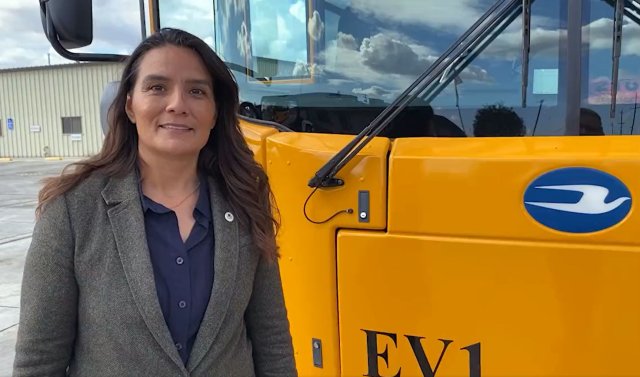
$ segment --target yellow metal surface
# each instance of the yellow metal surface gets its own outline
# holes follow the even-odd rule
[[[388,139],[377,139],[364,149],[338,176],[347,182],[343,187],[319,190],[309,199],[306,213],[314,221],[325,220],[337,212],[350,208],[354,210],[353,214],[342,213],[329,222],[322,224],[314,224],[306,220],[303,214],[304,204],[312,190],[306,185],[317,169],[349,141],[352,136],[290,133],[277,133],[267,139],[267,170],[281,215],[282,225],[278,240],[282,257],[280,261],[283,285],[294,344],[297,365],[300,376],[340,376],[338,320],[338,305],[336,279],[336,233],[338,228],[383,229],[386,223],[386,187],[387,155],[390,147]],[[359,222],[357,215],[359,190],[370,191],[371,202],[370,223]],[[322,343],[322,367],[313,366],[312,339],[319,339]]]
[[[568,137],[451,139],[401,139],[394,142],[390,163],[389,182],[389,231],[393,233],[422,234],[448,236],[576,242],[606,242],[618,244],[638,244],[637,229],[640,229],[640,217],[634,215],[634,205],[627,219],[613,228],[589,235],[569,234],[554,231],[539,224],[528,215],[524,207],[523,195],[527,186],[541,174],[560,167],[592,167],[612,174],[625,183],[634,197],[639,197],[640,180],[638,156],[640,138],[608,136],[604,137]]]
[[[393,235],[380,232],[342,231],[338,238],[338,271],[341,353],[344,376],[428,376],[438,366],[436,376],[505,376],[640,376],[637,348],[640,343],[640,301],[637,294],[640,283],[640,248],[582,243],[558,243]],[[470,362],[471,352],[480,356],[480,363]],[[367,346],[367,331],[375,342]],[[443,340],[451,341],[445,351]],[[425,358],[418,361],[422,350]]]
[[[278,131],[271,127],[267,127],[253,124],[240,119],[240,126],[246,142],[254,154],[254,157],[264,168],[266,159],[266,138],[278,132]]]
[[[157,26],[159,26],[155,24],[155,20],[153,16],[155,8],[156,9],[158,9],[158,0],[148,0],[148,15],[150,34],[155,33],[157,30]]]
[[[613,174],[629,187],[632,197],[637,197],[640,178],[637,159],[640,139],[625,137],[551,137],[545,138],[459,139],[403,139],[394,141],[389,164],[388,219],[387,232],[343,230],[338,237],[338,283],[342,376],[537,376],[640,376],[640,366],[637,362],[637,346],[640,342],[640,301],[636,300],[640,279],[640,242],[637,235],[640,223],[632,205],[630,216],[613,228],[590,234],[572,234],[555,231],[538,224],[524,209],[524,192],[530,183],[545,172],[563,167],[591,167]]]

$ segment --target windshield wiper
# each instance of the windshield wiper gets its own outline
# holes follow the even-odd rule
[[[523,7],[522,16],[523,21],[522,30],[522,36],[523,48],[522,52],[521,85],[522,107],[526,109],[527,103],[528,82],[531,39],[531,14],[532,0],[523,0],[522,9]]]
[[[506,27],[503,21],[513,15],[514,11],[522,4],[522,0],[499,0],[481,17],[422,74],[350,142],[318,170],[308,183],[309,187],[330,187],[339,186],[345,183],[341,180],[333,177],[375,137],[380,134],[397,115],[422,92],[427,88],[433,85],[442,85],[446,80],[442,80],[451,69],[451,65],[461,60],[470,61],[464,58],[477,56],[480,51],[475,51],[479,41],[490,35],[500,26]],[[456,68],[449,80],[459,73]],[[483,43],[481,49],[485,48],[488,43]]]
[[[624,10],[624,16],[628,17],[632,21],[640,26],[640,5],[636,3],[636,0],[626,0]],[[616,0],[604,0],[607,4],[615,8],[616,6]]]
[[[504,16],[492,23],[485,33],[477,36],[469,44],[464,52],[453,60],[445,69],[440,79],[426,85],[423,91],[421,98],[423,102],[429,103],[439,95],[451,82],[455,77],[459,76],[484,49],[492,42],[517,18],[520,9],[516,1],[512,7],[506,9]]]
[[[615,115],[617,100],[618,85],[622,38],[622,34],[624,10],[624,0],[616,0],[614,12],[613,44],[612,59],[612,74],[611,97],[610,119],[614,119]]]
[[[631,1],[627,1],[627,5],[628,5],[630,9],[625,8],[625,15],[630,19],[637,24],[640,24],[640,5],[637,4],[635,0]]]

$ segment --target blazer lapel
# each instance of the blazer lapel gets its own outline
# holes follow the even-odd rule
[[[135,172],[132,172],[124,178],[112,178],[101,193],[108,207],[107,213],[112,227],[117,249],[119,253],[127,281],[135,302],[149,330],[162,348],[177,365],[184,369],[184,365],[176,349],[165,321],[158,300],[154,275],[145,233],[144,216],[142,210],[138,188],[138,181]]]
[[[214,280],[210,299],[190,356],[187,366],[188,371],[194,370],[211,347],[220,330],[223,321],[228,311],[229,305],[235,286],[239,251],[238,226],[238,218],[233,212],[213,178],[209,180],[210,199],[213,223],[215,244],[214,249]]]

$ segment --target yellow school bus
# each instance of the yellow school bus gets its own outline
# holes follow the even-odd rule
[[[640,376],[640,215],[635,212],[635,195],[640,188],[640,141],[635,124],[640,75],[640,8],[632,0],[151,0],[141,1],[142,29],[146,34],[165,26],[185,29],[207,41],[229,65],[241,89],[241,121],[245,137],[269,176],[281,215],[280,262],[298,369],[301,376],[470,376]],[[91,12],[91,0],[51,0],[40,3],[47,37],[58,52],[74,60],[119,60],[122,56],[68,51],[92,43],[91,20],[107,16]]]

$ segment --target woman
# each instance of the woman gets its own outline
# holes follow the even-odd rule
[[[254,161],[237,124],[238,88],[226,66],[203,41],[184,31],[166,28],[145,40],[130,57],[109,115],[110,127],[100,154],[76,165],[74,170],[48,181],[40,193],[37,222],[25,266],[14,376],[295,376],[296,372],[278,268],[275,238],[276,222],[272,216],[270,190],[266,175]]]

